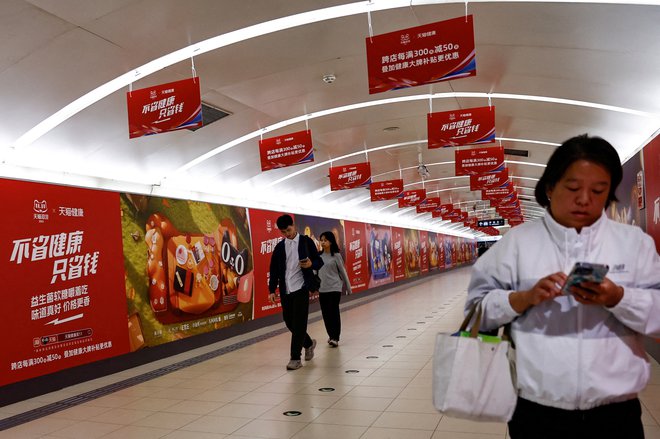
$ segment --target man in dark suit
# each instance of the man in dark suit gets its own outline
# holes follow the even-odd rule
[[[290,360],[286,367],[288,371],[302,367],[301,354],[303,346],[305,350],[305,362],[313,359],[316,342],[307,333],[310,285],[313,285],[314,270],[322,268],[323,262],[313,241],[308,236],[297,234],[291,215],[281,215],[276,222],[278,228],[285,238],[276,245],[272,255],[270,264],[269,295],[268,299],[270,303],[275,303],[276,296],[275,291],[279,287],[284,322],[292,334],[291,339]]]

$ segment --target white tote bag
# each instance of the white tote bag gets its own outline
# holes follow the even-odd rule
[[[477,335],[480,321],[481,311],[480,307],[469,337],[447,334],[437,334],[433,364],[433,402],[436,409],[449,416],[478,421],[509,422],[515,409],[517,394],[515,387],[515,352],[508,340],[493,342],[481,341],[488,338]],[[466,318],[459,332],[464,331],[474,312],[474,307]]]

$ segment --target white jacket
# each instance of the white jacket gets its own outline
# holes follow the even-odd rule
[[[637,227],[616,223],[603,214],[592,226],[583,228],[579,235],[574,228],[562,227],[547,212],[543,219],[515,227],[476,261],[468,289],[466,309],[476,300],[483,297],[484,312],[482,329],[491,329],[512,322],[511,335],[516,347],[517,385],[521,397],[540,404],[565,409],[588,409],[605,404],[634,398],[648,383],[650,367],[643,344],[643,334],[660,338],[660,260],[652,238]],[[577,261],[608,264],[610,268],[607,278],[624,288],[624,295],[620,303],[611,308],[594,305],[582,305],[571,296],[561,296],[532,307],[519,316],[512,308],[508,298],[510,291],[530,290],[539,279],[559,271],[568,272]]]

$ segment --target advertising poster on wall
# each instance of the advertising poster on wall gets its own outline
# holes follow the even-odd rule
[[[341,221],[337,219],[319,217],[304,215],[295,215],[295,222],[298,232],[310,237],[314,242],[318,251],[322,250],[320,242],[320,235],[325,232],[331,232],[334,236],[340,249],[341,258],[346,262],[346,251],[344,239],[344,227]],[[310,295],[311,300],[318,300],[318,293]]]
[[[476,66],[473,21],[472,14],[467,16],[400,30],[366,38],[368,76],[370,94],[472,76],[476,75]]]
[[[351,284],[351,288],[354,293],[366,290],[368,286],[370,276],[368,262],[368,237],[366,233],[366,226],[364,223],[349,221],[344,221],[344,225],[346,249],[346,270]]]
[[[275,304],[269,303],[268,298],[269,291],[268,286],[270,274],[269,270],[271,257],[275,247],[284,237],[277,227],[276,222],[277,218],[285,213],[277,212],[248,208],[250,236],[251,236],[254,271],[254,279],[253,283],[254,297],[253,315],[255,319],[281,312],[281,304],[278,295]],[[294,219],[294,223],[297,227],[297,219],[295,215],[291,215]]]
[[[453,237],[448,235],[443,237],[445,250],[444,254],[445,260],[445,268],[449,269],[455,266],[453,253],[452,249],[452,245]]]
[[[446,267],[446,248],[445,244],[446,236],[439,233],[437,235],[438,261],[438,269],[443,271]]]
[[[392,235],[391,228],[387,226],[367,224],[366,228],[369,241],[369,258],[370,278],[368,287],[371,288],[393,282],[394,280],[392,245]]]
[[[119,199],[118,193],[44,184],[0,179],[4,211],[0,219],[2,230],[0,250],[5,292],[0,317],[6,328],[0,365],[0,386],[130,352],[123,276]]]
[[[422,274],[428,273],[429,269],[428,244],[428,232],[426,231],[420,230],[419,233],[420,260],[420,269]]]
[[[122,223],[128,311],[136,326],[135,337],[144,340],[144,346],[153,346],[252,320],[253,296],[253,270],[252,249],[246,208],[191,201],[132,194],[121,194]]]
[[[612,202],[606,211],[608,217],[618,222],[638,226],[646,231],[646,217],[645,212],[641,209],[638,202],[639,194],[639,187],[637,181],[637,176],[642,170],[642,152],[640,151],[628,160],[623,166],[623,175],[622,180],[616,191],[616,196],[618,201]]]
[[[429,269],[430,271],[437,270],[439,261],[438,240],[438,234],[434,232],[428,232],[428,249]]]
[[[660,136],[656,136],[643,150],[644,158],[645,176],[645,180],[644,184],[645,188],[646,210],[646,217],[647,233],[651,235],[654,239],[656,244],[656,249],[660,254]]]
[[[404,228],[391,227],[392,235],[392,248],[393,262],[392,266],[394,274],[394,280],[395,282],[406,278],[405,261],[405,257],[404,252],[405,248],[404,243]]]
[[[420,255],[419,232],[418,230],[408,229],[404,229],[404,243],[405,267],[406,279],[420,275]]]
[[[200,81],[198,77],[191,78],[127,92],[128,121],[129,129],[129,138],[133,138],[176,130],[202,127],[203,122],[200,89]]]

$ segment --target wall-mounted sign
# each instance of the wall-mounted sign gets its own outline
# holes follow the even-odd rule
[[[427,114],[428,144],[428,148],[431,149],[445,147],[453,147],[465,145],[491,143],[495,141],[495,107],[482,107],[432,113]]]
[[[476,76],[476,65],[472,14],[444,21],[424,25],[366,38],[367,62],[370,94],[472,76]]]
[[[285,167],[314,161],[313,148],[311,136],[311,131],[307,130],[265,139],[259,141],[259,146],[262,171]]]
[[[133,138],[165,132],[202,126],[202,116],[199,77],[183,80],[127,92],[128,119],[129,129],[129,138]]]
[[[331,189],[332,191],[356,188],[359,187],[371,185],[371,171],[369,162],[363,162],[344,166],[331,167],[329,170],[330,182]]]
[[[480,227],[488,227],[503,226],[504,224],[504,219],[500,218],[495,218],[497,219],[478,220],[477,222],[477,226]]]

